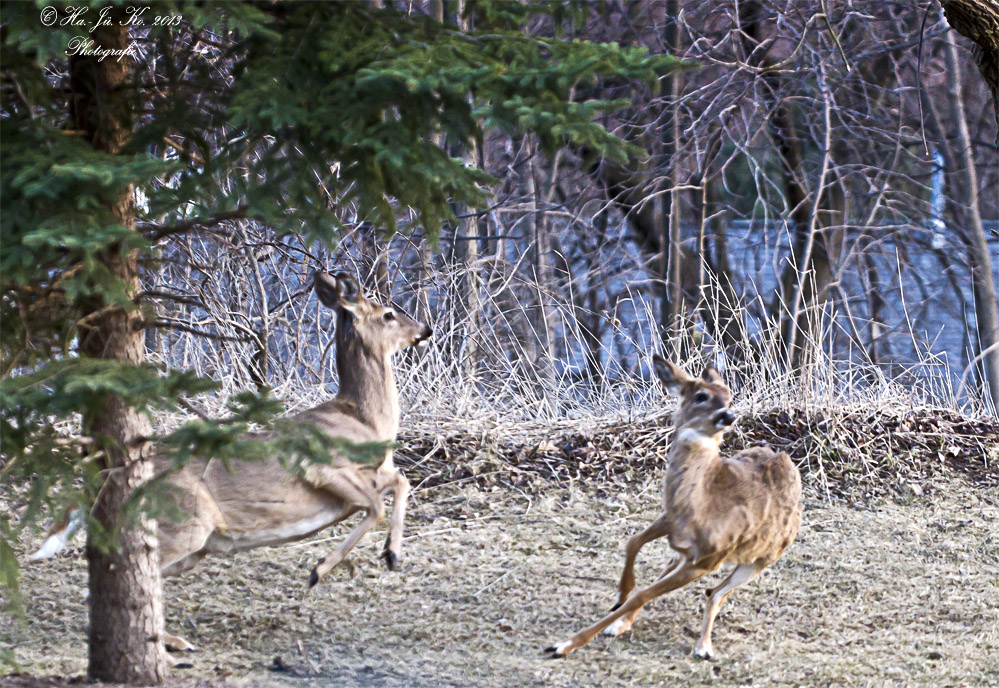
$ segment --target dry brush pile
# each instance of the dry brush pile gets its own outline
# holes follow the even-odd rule
[[[923,494],[941,472],[954,471],[978,487],[999,487],[999,423],[995,419],[969,417],[948,409],[924,408],[882,410],[860,404],[806,412],[775,410],[744,415],[723,445],[723,454],[729,454],[760,443],[788,453],[802,469],[806,487],[821,494],[856,500],[896,493]],[[551,486],[569,486],[580,479],[605,488],[629,483],[664,466],[672,425],[668,412],[637,419],[623,417],[598,421],[588,426],[576,422],[503,424],[503,428],[474,428],[466,424],[448,427],[421,421],[411,422],[400,437],[397,461],[414,485],[425,488],[454,482],[532,491]]]

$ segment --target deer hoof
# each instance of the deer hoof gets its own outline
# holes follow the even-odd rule
[[[618,601],[620,602],[617,602],[611,607],[610,612],[613,612],[620,608],[623,603],[623,602]]]
[[[566,650],[570,644],[569,640],[564,642],[546,647],[544,651],[548,656],[549,659],[561,659],[566,657],[571,650]]]
[[[385,550],[383,553],[383,557],[387,566],[388,570],[393,571],[397,569],[398,558],[396,554],[390,550]]]
[[[316,566],[313,568],[309,578],[308,585],[310,589],[318,583],[319,579],[319,575],[318,570],[319,566],[326,562],[326,557],[321,557],[318,561]]]
[[[699,647],[695,649],[693,654],[696,659],[707,660],[712,660],[712,651],[709,649]]]

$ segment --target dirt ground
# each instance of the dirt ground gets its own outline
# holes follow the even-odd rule
[[[633,488],[545,490],[538,494],[447,485],[414,491],[400,571],[387,572],[378,561],[384,531],[368,536],[352,556],[354,572],[343,566],[311,592],[305,586],[311,568],[348,530],[343,525],[308,542],[211,559],[165,585],[168,629],[198,645],[173,672],[185,686],[654,686],[999,686],[999,491],[972,486],[959,477],[924,487],[923,494],[887,498],[860,506],[808,496],[801,533],[784,558],[750,585],[731,595],[715,626],[716,659],[707,663],[691,658],[703,608],[703,590],[722,578],[721,572],[651,603],[629,634],[619,639],[601,637],[564,660],[545,659],[541,649],[594,621],[612,606],[626,538],[658,515],[659,475]],[[86,568],[79,536],[65,556],[22,568],[26,617],[0,619],[0,649],[11,649],[22,671],[32,675],[82,675],[86,665]],[[661,541],[645,548],[637,566],[640,586],[666,566],[668,547]],[[33,682],[8,676],[0,682],[25,687]],[[24,552],[40,540],[25,537]]]

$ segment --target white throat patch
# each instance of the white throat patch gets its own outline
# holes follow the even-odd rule
[[[680,430],[676,437],[676,442],[680,444],[684,444],[691,448],[698,448],[706,450],[717,450],[718,446],[713,437],[703,434],[692,428],[685,428]]]

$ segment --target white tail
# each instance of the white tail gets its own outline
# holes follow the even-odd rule
[[[710,658],[713,652],[711,638],[714,619],[725,598],[734,589],[752,580],[765,568],[776,561],[793,540],[801,523],[801,475],[789,456],[763,447],[750,448],[728,459],[720,456],[721,439],[735,419],[729,408],[731,393],[716,370],[709,366],[699,379],[690,377],[676,365],[656,356],[653,367],[668,390],[680,397],[664,486],[664,512],[653,524],[629,540],[616,604],[609,615],[563,642],[545,649],[554,656],[563,656],[590,642],[600,631],[617,636],[629,630],[642,607],[656,597],[693,582],[727,562],[736,564],[734,571],[717,587],[709,591],[701,635],[694,653],[699,658]],[[634,562],[644,544],[665,536],[678,556],[652,585],[635,593]]]
[[[303,539],[360,511],[366,514],[358,526],[334,552],[319,560],[308,579],[311,587],[331,571],[372,527],[385,517],[384,494],[394,491],[395,503],[384,554],[387,566],[394,569],[399,555],[409,483],[395,466],[391,449],[378,465],[362,465],[336,455],[331,464],[311,464],[301,477],[286,472],[277,456],[258,462],[236,462],[228,468],[218,461],[192,462],[168,479],[179,490],[177,500],[189,517],[179,524],[165,519],[159,522],[160,562],[165,575],[175,574],[192,567],[208,553],[224,553]],[[357,442],[395,442],[399,421],[398,395],[390,358],[401,349],[424,342],[432,333],[429,327],[390,307],[364,297],[355,279],[344,273],[333,275],[318,273],[313,283],[320,302],[336,312],[336,351],[340,391],[333,400],[297,415],[296,420],[316,426],[331,437]],[[68,539],[83,520],[79,511],[74,511],[55,527],[32,559],[48,558],[65,547]]]
[[[82,511],[76,507],[72,507],[65,512],[61,520],[50,529],[45,540],[39,549],[27,558],[33,560],[47,559],[54,556],[65,549],[69,541],[85,522]]]

